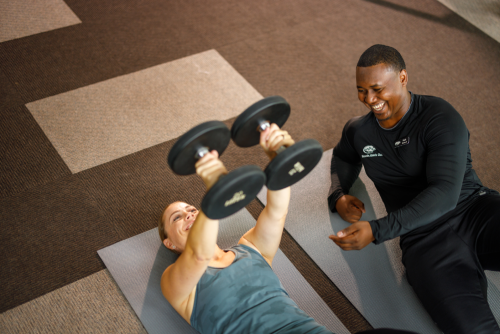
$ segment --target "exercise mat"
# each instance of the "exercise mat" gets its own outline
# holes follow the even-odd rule
[[[379,245],[371,244],[360,251],[343,251],[327,237],[345,228],[350,224],[341,219],[337,213],[331,213],[328,207],[327,198],[330,186],[330,164],[333,150],[324,152],[322,159],[312,172],[299,182],[292,186],[291,202],[285,228],[322,270],[352,303],[374,328],[386,327],[427,333],[441,333],[423,307],[405,277],[405,270],[401,260],[401,251],[398,238],[391,240]],[[374,185],[368,178],[363,170],[349,192],[365,203],[366,213],[362,215],[362,220],[372,220],[386,215],[385,207]],[[489,302],[498,323],[500,317],[500,274],[496,272],[486,272],[489,280],[488,297]],[[258,195],[260,202],[266,203],[265,187]]]
[[[163,296],[160,287],[160,279],[163,272],[168,266],[176,260],[177,256],[165,248],[161,243],[156,228],[97,251],[99,255],[142,323],[149,333],[197,333],[170,305]],[[286,290],[297,305],[317,321],[335,333],[350,333],[282,252],[279,250],[273,262],[273,268]],[[255,225],[255,220],[245,208],[239,212],[221,221],[219,230],[218,245],[223,249],[235,245],[243,234]]]

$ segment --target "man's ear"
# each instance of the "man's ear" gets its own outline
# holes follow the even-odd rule
[[[404,69],[400,71],[399,76],[400,82],[404,88],[405,86],[406,88],[408,81],[408,74],[406,70]]]

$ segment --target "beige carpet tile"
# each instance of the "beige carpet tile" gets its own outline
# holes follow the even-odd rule
[[[11,40],[61,28],[81,23],[80,19],[75,15],[64,1],[60,0],[45,0],[41,1],[33,0],[0,0],[0,37],[0,42]]]
[[[28,108],[63,159],[73,173],[93,167],[177,137],[199,123],[213,119],[225,120],[236,116],[251,104],[261,98],[260,94],[214,50],[204,52],[167,63],[27,104]]]
[[[24,333],[125,333],[147,334],[146,331],[107,270],[106,268],[94,274],[12,309],[0,314],[0,332],[5,334]]]
[[[500,43],[500,1],[496,0],[437,0],[471,23]]]

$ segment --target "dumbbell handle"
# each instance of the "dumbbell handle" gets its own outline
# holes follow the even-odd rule
[[[198,149],[195,155],[195,159],[198,160],[202,158],[207,154],[211,151],[210,150],[209,147],[202,147]],[[219,180],[225,175],[223,174],[217,179]]]
[[[263,132],[264,131],[271,126],[269,122],[267,121],[263,121],[265,122],[260,123],[258,127],[259,132]],[[278,154],[282,153],[287,148],[284,146],[280,146],[275,152]]]
[[[199,160],[200,159],[208,153],[209,153],[209,148],[207,147],[200,147],[202,148],[198,149],[195,155],[195,159]]]
[[[198,149],[195,155],[195,159],[198,160],[200,159],[210,152],[209,147],[202,147]],[[221,175],[219,178],[219,179],[224,176],[225,175]]]

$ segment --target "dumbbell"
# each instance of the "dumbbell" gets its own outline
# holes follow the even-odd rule
[[[226,175],[222,175],[214,185],[208,190],[203,199],[201,204],[201,208],[205,215],[212,219],[221,219],[229,216],[243,208],[253,200],[266,182],[266,177],[264,173],[258,166],[252,165],[247,165],[232,171]],[[198,125],[190,130],[180,137],[169,152],[167,161],[170,167],[176,174],[183,175],[188,175],[196,172],[195,163],[206,154],[215,149],[221,155],[227,147],[230,141],[230,130],[224,123],[217,121],[210,121]]]
[[[305,139],[287,148],[283,146],[276,151],[277,155],[268,165],[265,170],[267,181],[267,187],[271,190],[279,190],[285,188],[294,184],[303,178],[315,167],[322,157],[323,151],[322,146],[315,139]],[[249,147],[259,144],[260,140],[260,133],[266,129],[273,123],[277,124],[281,128],[288,118],[290,114],[290,106],[286,100],[279,96],[272,96],[263,99],[253,104],[237,117],[231,129],[231,136],[236,145],[243,147]]]

